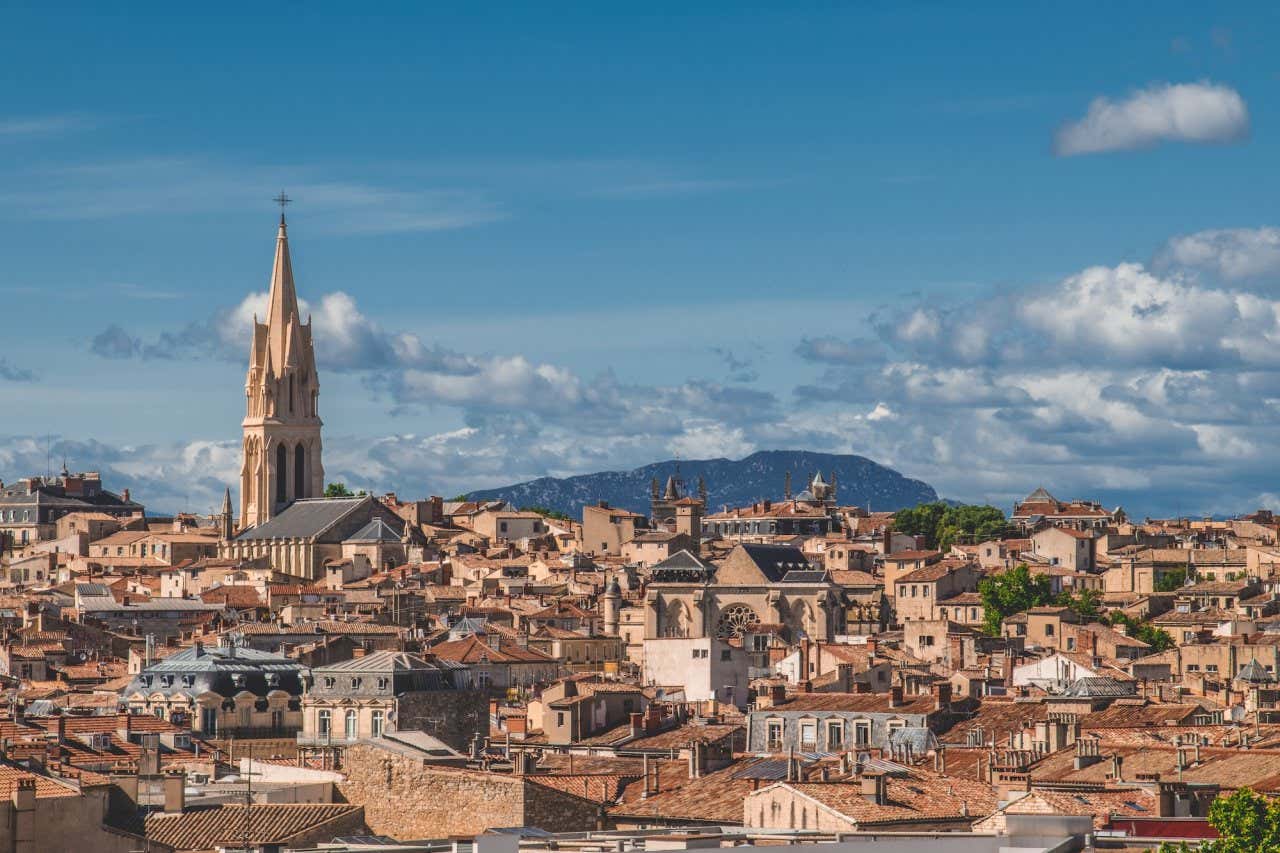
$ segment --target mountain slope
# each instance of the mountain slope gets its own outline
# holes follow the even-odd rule
[[[472,500],[506,500],[516,506],[539,506],[564,512],[579,520],[583,505],[603,500],[614,506],[648,514],[651,481],[656,476],[662,485],[678,466],[687,492],[694,493],[699,476],[705,479],[708,492],[708,512],[718,511],[725,505],[736,506],[767,498],[781,499],[787,470],[792,473],[793,493],[805,488],[814,471],[819,469],[828,480],[834,471],[838,481],[838,502],[889,511],[939,498],[934,490],[924,482],[907,478],[891,469],[860,456],[799,451],[760,451],[738,461],[728,459],[663,461],[628,471],[603,472],[564,478],[545,477],[505,487],[469,492]]]

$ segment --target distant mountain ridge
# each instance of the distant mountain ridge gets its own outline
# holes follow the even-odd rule
[[[819,470],[828,481],[834,471],[838,483],[838,502],[888,511],[939,499],[933,487],[858,455],[773,450],[757,452],[743,459],[669,460],[654,463],[629,471],[602,472],[563,478],[546,477],[502,487],[468,492],[471,500],[505,500],[518,507],[537,506],[563,512],[579,520],[583,506],[603,500],[614,506],[648,514],[650,507],[650,485],[655,476],[662,485],[678,468],[686,493],[695,494],[699,476],[705,480],[708,493],[708,513],[761,500],[782,498],[786,472],[791,472],[793,494],[805,489],[814,472]]]

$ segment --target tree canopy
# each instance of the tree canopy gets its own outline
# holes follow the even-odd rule
[[[990,636],[999,636],[1004,618],[1053,601],[1050,578],[1044,575],[1032,576],[1027,564],[1020,564],[1011,570],[990,576],[980,581],[978,588],[984,609],[983,632]]]
[[[349,490],[344,482],[332,482],[326,486],[324,494],[325,498],[341,498],[353,496],[353,493]]]
[[[1153,653],[1165,651],[1174,646],[1174,640],[1168,632],[1129,616],[1119,611],[1113,611],[1110,616],[1111,625],[1123,625],[1127,630],[1128,635],[1150,645]]]
[[[894,517],[894,530],[910,535],[923,536],[928,547],[946,551],[957,541],[978,542],[1000,537],[1010,529],[1002,510],[988,505],[951,505],[940,501],[921,504],[897,512]]]
[[[1202,843],[1197,849],[1203,853],[1254,853],[1280,850],[1280,802],[1260,795],[1246,787],[1238,789],[1230,795],[1217,798],[1210,807],[1207,821],[1219,834],[1219,838]],[[1185,842],[1175,844],[1166,842],[1159,849],[1160,853],[1184,853],[1190,849]]]

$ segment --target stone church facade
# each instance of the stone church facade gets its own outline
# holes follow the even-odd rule
[[[811,566],[800,550],[789,546],[745,544],[735,548],[718,567],[687,554],[675,555],[668,563],[655,565],[645,598],[645,639],[714,637],[726,640],[764,634],[784,634],[794,641],[804,638],[827,641],[843,630],[843,606],[840,590],[823,568]]]

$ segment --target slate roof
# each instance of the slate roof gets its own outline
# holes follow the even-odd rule
[[[716,570],[714,565],[705,561],[686,549],[682,549],[651,567],[651,576],[654,581],[663,582],[704,582],[714,576]]]
[[[354,534],[348,537],[345,541],[354,542],[386,542],[399,543],[402,534],[398,533],[388,525],[384,519],[379,517],[374,519]]]
[[[366,496],[350,498],[329,498],[307,499],[295,501],[278,514],[263,524],[245,530],[236,537],[237,541],[244,541],[285,538],[319,539],[353,514],[364,507],[377,504],[373,498]]]
[[[760,570],[770,582],[776,583],[783,582],[785,575],[793,571],[813,571],[812,566],[799,548],[788,546],[753,544],[743,544],[739,546],[745,554]]]
[[[257,696],[266,696],[269,691],[280,690],[295,696],[302,694],[302,666],[295,661],[277,654],[240,646],[203,648],[194,646],[175,653],[151,665],[132,679],[124,693],[159,694],[165,695],[184,694],[193,698],[205,692],[213,692],[225,698],[246,690]],[[184,685],[184,675],[192,678],[190,686]]]

